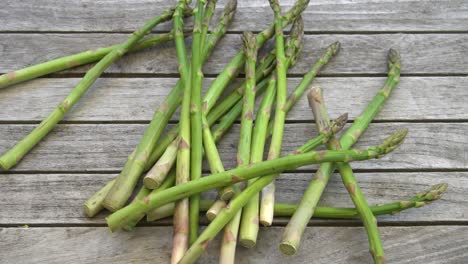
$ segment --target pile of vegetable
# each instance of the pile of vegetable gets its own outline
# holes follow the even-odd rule
[[[318,72],[340,51],[340,42],[332,43],[311,67],[288,97],[287,70],[294,66],[302,51],[304,30],[301,14],[308,4],[308,0],[297,0],[290,10],[283,12],[277,0],[270,0],[275,22],[257,34],[246,32],[242,35],[243,46],[212,82],[202,97],[203,65],[227,30],[236,12],[236,0],[229,0],[214,27],[210,30],[211,21],[215,11],[216,0],[197,0],[192,10],[189,6],[191,0],[179,0],[176,6],[153,18],[135,32],[123,43],[56,59],[0,76],[0,88],[77,66],[97,62],[63,101],[28,135],[0,157],[0,165],[5,171],[16,165],[72,108],[106,69],[114,62],[127,53],[156,46],[167,41],[175,42],[180,78],[154,114],[140,141],[128,158],[120,174],[104,186],[84,204],[85,215],[93,217],[105,208],[112,213],[106,219],[111,232],[121,229],[132,230],[145,216],[148,222],[172,216],[174,227],[172,263],[193,263],[200,257],[214,238],[222,231],[220,263],[234,263],[237,242],[244,247],[252,248],[256,244],[260,225],[271,226],[276,215],[290,217],[279,245],[280,251],[291,256],[299,250],[301,237],[311,217],[340,219],[361,218],[367,232],[370,250],[375,263],[385,263],[384,252],[376,220],[377,215],[392,214],[411,208],[420,207],[441,197],[448,184],[439,184],[408,199],[370,207],[356,180],[350,162],[379,158],[391,152],[403,143],[408,130],[396,131],[379,145],[363,149],[351,149],[379,112],[399,81],[401,65],[399,53],[393,49],[388,52],[388,79],[369,104],[340,137],[336,136],[347,123],[347,113],[332,120],[328,115],[322,90],[311,85]],[[319,134],[287,156],[281,156],[286,115],[306,91],[309,103]],[[275,201],[275,180],[283,171],[318,163],[319,167],[298,204],[283,204]],[[318,207],[318,203],[333,172],[337,169],[355,208]],[[240,116],[240,132],[237,149],[237,167],[225,169],[216,145]],[[184,17],[190,17],[194,19],[190,59],[185,40]],[[173,30],[169,33],[145,38],[157,24],[173,20]],[[163,134],[168,122],[180,105],[180,123]],[[244,82],[230,92],[226,89],[241,71],[245,72]],[[259,58],[259,51],[274,36],[274,49]],[[218,192],[217,200],[203,200],[199,194],[214,189]],[[206,216],[211,222],[203,231],[199,230],[200,212],[206,212]],[[202,176],[202,165],[206,157],[212,175]],[[283,30],[292,24],[287,39],[283,34]],[[325,145],[327,150],[315,151],[320,145]],[[257,110],[255,102],[260,98],[260,104]]]

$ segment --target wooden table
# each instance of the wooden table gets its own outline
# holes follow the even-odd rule
[[[304,51],[297,65],[288,72],[291,90],[326,46],[338,39],[342,44],[342,51],[322,72],[315,83],[323,88],[332,117],[348,111],[351,119],[355,118],[383,84],[386,76],[386,53],[391,46],[401,52],[403,65],[401,83],[357,146],[362,147],[375,144],[398,128],[409,128],[410,134],[402,147],[383,159],[353,164],[360,184],[369,202],[375,204],[403,199],[440,182],[449,182],[449,189],[442,199],[426,207],[379,218],[388,263],[468,263],[468,107],[468,3],[462,0],[442,1],[369,1],[320,0],[311,2],[304,15],[306,33]],[[0,263],[165,263],[170,258],[171,234],[170,220],[145,224],[134,232],[110,233],[104,225],[105,212],[93,219],[84,218],[81,204],[106,182],[118,174],[127,156],[139,140],[153,113],[177,79],[177,64],[173,44],[169,44],[127,56],[109,68],[65,119],[15,168],[0,175]],[[0,11],[0,73],[6,72],[65,55],[120,42],[134,29],[176,1],[125,1],[113,0],[101,1],[3,0]],[[369,263],[367,237],[359,221],[312,221],[305,232],[299,254],[293,257],[285,257],[276,249],[286,220],[278,218],[274,227],[261,229],[258,246],[250,250],[238,248],[237,263]],[[0,152],[4,152],[35,127],[70,90],[89,67],[82,67],[0,90]],[[241,0],[233,24],[205,67],[205,87],[241,47],[240,33],[245,30],[259,31],[272,21],[272,13],[266,0]],[[285,154],[317,133],[304,97],[288,116],[284,148]],[[297,203],[317,167],[306,167],[298,171],[282,175],[278,181],[277,201]],[[333,177],[321,201],[322,205],[353,206],[338,176]],[[226,167],[233,168],[238,135],[238,124],[219,146]],[[213,243],[208,253],[200,263],[216,263],[219,243]],[[155,30],[165,32],[171,28],[170,22]],[[218,14],[226,1],[218,1]],[[291,6],[293,0],[280,1]],[[177,114],[170,124],[177,123]]]

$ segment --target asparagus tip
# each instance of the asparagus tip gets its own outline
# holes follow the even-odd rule
[[[348,119],[348,113],[344,113],[334,120],[333,121],[331,125],[331,130],[333,134],[335,134],[341,131],[346,124],[346,123]]]
[[[328,47],[330,49],[331,49],[333,55],[336,55],[339,51],[341,47],[341,43],[338,41],[335,42]]]
[[[391,152],[401,145],[404,141],[405,138],[408,133],[408,129],[404,129],[396,132],[390,136],[385,139],[383,143],[379,146],[382,150],[382,154],[386,154]]]
[[[392,48],[391,48],[388,53],[388,60],[389,68],[392,68],[393,65],[400,65],[401,63],[401,59],[400,55],[398,51]]]
[[[255,49],[256,47],[256,40],[255,36],[252,32],[248,31],[244,32],[243,31],[242,38],[246,52],[248,52],[249,49]]]
[[[446,191],[448,187],[448,184],[446,183],[441,183],[439,184],[433,185],[431,188],[426,191],[422,192],[417,194],[416,197],[421,198],[422,198],[426,201],[432,201],[440,199],[442,196]]]
[[[303,49],[304,35],[304,25],[302,17],[299,15],[297,19],[295,21],[291,29],[290,35],[288,41],[286,45],[285,55],[290,58],[291,58],[290,66],[291,66],[295,65]]]
[[[279,2],[278,0],[269,0],[270,5],[271,7],[275,12],[279,12]],[[278,11],[274,10],[277,9]]]
[[[237,0],[229,0],[227,4],[225,5],[224,12],[226,13],[230,13],[235,12],[235,11],[237,8]]]
[[[279,248],[282,253],[286,255],[295,255],[297,253],[297,249],[293,244],[286,241],[284,241],[280,243]]]

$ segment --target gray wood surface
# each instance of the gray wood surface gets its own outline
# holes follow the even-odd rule
[[[170,258],[171,237],[172,231],[170,227],[148,227],[140,228],[133,232],[120,232],[111,234],[105,227],[77,227],[47,228],[5,228],[0,230],[2,236],[0,257],[7,263],[61,263],[65,260],[69,263],[167,263]],[[238,263],[354,263],[358,264],[371,262],[367,241],[363,227],[310,227],[306,229],[301,249],[297,255],[290,257],[282,255],[277,248],[277,244],[281,239],[282,227],[274,227],[261,230],[257,247],[251,250],[240,248],[236,255]],[[381,232],[389,263],[421,263],[428,264],[451,263],[464,264],[468,256],[468,236],[465,235],[468,231],[466,226],[445,226],[415,227],[382,227]],[[219,240],[214,240],[208,248],[208,252],[204,254],[199,263],[218,263],[219,249]]]
[[[328,34],[306,35],[302,54],[296,66],[288,71],[292,74],[304,74],[327,46],[336,41],[340,41],[343,45],[340,54],[323,69],[322,74],[387,74],[386,54],[391,47],[399,50],[402,56],[402,73],[407,74],[468,74],[468,58],[458,54],[465,54],[468,49],[468,34],[401,34]],[[59,57],[72,54],[86,50],[119,43],[128,37],[128,34],[111,34],[95,33],[93,34],[3,34],[0,40],[0,55],[2,59],[0,66],[0,72],[6,72]],[[167,43],[161,46],[125,56],[105,71],[109,73],[158,74],[177,74],[177,64],[175,50],[172,43]],[[204,68],[204,74],[217,74],[243,46],[239,34],[228,34],[219,44]],[[73,71],[83,73],[83,68]],[[267,46],[271,46],[271,40]]]
[[[377,32],[384,31],[423,31],[466,31],[468,7],[466,1],[461,0],[427,1],[409,1],[399,0],[371,1],[367,0],[351,1],[317,0],[312,2],[304,14],[305,28],[308,32],[344,31],[348,32],[363,31]],[[174,5],[175,1],[153,0],[135,1],[136,0],[77,1],[29,0],[24,1],[4,0],[0,14],[5,20],[0,26],[0,31],[132,31],[151,17]],[[266,27],[273,20],[273,14],[267,1],[257,0],[239,0],[238,9],[234,22],[229,30],[236,31],[252,30],[257,31]],[[285,0],[281,1],[285,11],[293,4],[295,0]],[[171,22],[156,29],[158,30],[170,30]],[[217,8],[219,13],[227,0],[220,0]]]
[[[75,107],[71,112],[66,115],[65,120],[85,122],[90,121],[149,122],[156,108],[161,104],[177,80],[176,78],[103,78],[98,81]],[[400,83],[385,106],[376,118],[375,121],[403,121],[422,120],[426,121],[461,120],[468,120],[468,108],[464,99],[468,97],[468,77],[402,77]],[[0,103],[0,121],[6,122],[11,121],[40,122],[81,79],[75,78],[43,78],[22,84],[0,91],[1,98]],[[323,87],[330,115],[336,117],[341,114],[347,112],[351,120],[362,112],[368,103],[385,82],[385,78],[381,77],[320,77],[315,80],[313,85]],[[288,115],[286,119],[297,121],[308,121],[313,119],[305,94]],[[289,78],[289,89],[291,93],[302,78]],[[238,79],[229,90],[236,87],[244,79]],[[207,88],[213,79],[208,77],[204,83]],[[178,120],[178,112],[172,119]]]
[[[31,174],[7,174],[0,176],[0,207],[3,211],[0,215],[0,224],[13,225],[30,224],[35,225],[74,224],[78,225],[87,224],[105,224],[103,217],[108,213],[102,213],[98,217],[91,219],[85,217],[82,211],[82,203],[109,180],[117,176],[116,174],[55,174],[33,173]],[[385,172],[355,173],[364,193],[371,204],[379,204],[402,200],[412,197],[417,193],[429,189],[432,185],[447,181],[449,185],[448,190],[441,200],[432,203],[423,208],[413,209],[394,215],[378,217],[380,223],[406,224],[417,223],[431,224],[436,223],[467,223],[468,204],[464,201],[468,200],[468,172],[423,172],[405,173]],[[310,180],[313,176],[312,172],[302,173],[284,173],[277,179],[277,201],[288,203],[298,203]],[[335,175],[330,182],[320,204],[326,206],[353,207],[338,175]],[[215,192],[204,193],[205,198],[215,199]],[[330,220],[313,220],[312,223],[327,224]],[[286,219],[278,218],[274,224],[284,224]],[[153,224],[171,223],[168,219]]]
[[[31,151],[13,171],[115,171],[121,169],[127,157],[138,142],[145,129],[146,124],[68,124],[60,125]],[[466,135],[468,124],[464,123],[377,123],[372,125],[356,146],[356,148],[364,148],[380,144],[385,137],[400,129],[408,128],[410,132],[404,144],[392,153],[380,159],[353,163],[353,168],[378,170],[401,169],[415,170],[436,169],[468,169],[467,156],[468,139]],[[291,152],[309,140],[317,136],[315,126],[307,123],[293,123],[286,126],[283,147],[283,154]],[[5,151],[24,136],[37,125],[19,124],[8,125],[0,125],[0,153]],[[228,135],[218,145],[220,154],[226,168],[234,168],[239,129],[239,125],[235,125]],[[306,166],[301,169],[317,168],[315,166]]]
[[[351,122],[365,107],[384,82],[387,71],[386,54],[389,48],[397,48],[402,56],[402,77],[400,83],[369,129],[356,146],[361,148],[377,144],[397,129],[409,128],[410,133],[404,145],[380,160],[353,163],[359,183],[370,204],[378,204],[405,199],[440,182],[447,182],[449,186],[442,199],[422,208],[412,209],[399,214],[378,217],[388,263],[466,263],[468,258],[468,203],[468,119],[466,99],[468,95],[468,2],[461,0],[384,0],[380,1],[312,0],[303,16],[306,34],[304,50],[296,66],[289,71],[289,90],[293,89],[303,75],[328,45],[335,41],[342,42],[341,52],[322,71],[314,84],[322,87],[332,118],[348,111]],[[176,57],[173,42],[125,56],[109,68],[62,122],[10,172],[0,171],[0,263],[167,263],[170,257],[172,237],[171,218],[144,224],[131,233],[121,232],[110,234],[105,226],[105,211],[93,219],[84,218],[81,204],[109,180],[117,175],[128,155],[140,138],[155,109],[162,101],[178,78]],[[120,42],[152,16],[173,5],[175,1],[149,0],[62,1],[44,0],[3,0],[0,9],[0,74],[59,57]],[[258,246],[250,250],[238,247],[236,263],[371,263],[366,236],[359,220],[333,220],[313,219],[306,230],[299,254],[293,257],[282,256],[277,248],[287,218],[276,218],[273,228],[261,228]],[[78,81],[90,65],[0,90],[0,153],[4,152],[35,127]],[[238,10],[232,25],[205,66],[205,88],[241,48],[240,33],[247,30],[258,32],[272,22],[273,14],[266,0],[239,0]],[[306,99],[302,98],[287,117],[284,155],[317,134]],[[308,166],[282,174],[277,181],[277,201],[292,203],[299,201],[317,166]],[[329,183],[320,205],[352,207],[338,174]],[[237,123],[219,146],[226,168],[234,167],[239,128]],[[199,263],[218,263],[219,237]],[[172,22],[156,27],[157,33],[171,30]],[[220,0],[214,17],[218,17],[226,0]],[[285,9],[293,4],[295,0],[281,0]],[[261,53],[271,50],[273,42],[269,41]],[[171,122],[173,127],[179,116],[176,112]],[[215,192],[207,192],[203,196],[214,198]],[[189,18],[185,23],[189,28],[193,22]],[[26,223],[30,228],[19,228]]]

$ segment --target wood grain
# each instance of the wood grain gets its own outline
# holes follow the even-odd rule
[[[92,224],[105,224],[104,217],[109,213],[105,212],[91,219],[85,217],[82,211],[83,202],[97,191],[109,180],[118,175],[114,174],[6,174],[0,176],[0,207],[3,211],[0,215],[0,225],[39,225],[43,224],[56,225],[71,224],[75,225]],[[398,214],[379,217],[379,223],[396,223],[400,224],[417,223],[431,224],[443,222],[468,223],[468,204],[464,202],[468,199],[468,172],[433,172],[399,173],[382,172],[384,173],[357,173],[356,176],[364,193],[371,204],[379,204],[403,200],[411,197],[435,184],[446,182],[450,185],[442,199],[432,203],[423,208],[413,209]],[[284,173],[277,181],[277,187],[276,198],[278,202],[297,203],[301,197],[314,173]],[[353,207],[348,195],[337,174],[330,182],[320,204],[326,206]],[[274,224],[283,224],[287,223],[287,218],[276,218]],[[322,220],[314,219],[311,224],[327,224],[330,220]],[[214,192],[206,192],[203,197],[212,199],[216,197]],[[158,225],[171,223],[169,219],[151,224]],[[203,216],[202,222],[207,223]],[[352,220],[347,222],[360,222]]]
[[[121,232],[110,234],[106,228],[92,227],[69,227],[65,228],[5,228],[0,230],[2,236],[0,256],[5,263],[16,263],[20,264],[33,263],[61,263],[65,260],[69,263],[166,263],[170,260],[170,250],[172,230],[168,227],[149,227],[139,228],[132,232]],[[359,227],[313,227],[306,228],[303,241],[298,254],[292,257],[282,255],[277,248],[283,228],[275,227],[261,229],[257,246],[252,249],[237,248],[236,263],[371,263],[371,258],[368,252],[367,238],[363,229]],[[384,227],[380,228],[385,249],[386,257],[389,263],[435,264],[442,263],[465,263],[468,256],[468,226],[440,226],[422,227]],[[210,245],[206,254],[200,259],[200,263],[218,263],[219,251],[219,239],[215,239]]]
[[[163,101],[175,83],[177,79],[173,78],[104,78],[98,80],[94,86],[64,119],[70,121],[104,121],[108,122],[117,121],[144,121],[149,122],[155,110]],[[391,97],[375,120],[379,121],[418,120],[432,121],[437,120],[468,120],[468,111],[459,111],[467,108],[464,98],[468,98],[468,77],[403,77]],[[79,80],[76,78],[44,78],[18,85],[9,89],[0,90],[0,110],[0,122],[16,121],[40,122],[65,96]],[[343,77],[327,78],[317,78],[313,85],[323,87],[330,115],[335,117],[347,111],[352,119],[363,110],[385,81],[384,77]],[[287,116],[288,120],[308,122],[313,119],[305,95]],[[301,78],[289,78],[289,89],[291,93]],[[213,78],[207,78],[204,83],[205,88],[212,82]],[[243,79],[238,79],[234,84],[239,84]],[[177,113],[172,120],[178,120]]]
[[[136,145],[146,126],[141,124],[74,124],[72,125],[58,125],[52,133],[48,136],[31,151],[14,170],[20,171],[116,171],[121,169],[127,157]],[[464,123],[377,123],[371,125],[368,131],[355,147],[362,148],[380,144],[384,138],[399,129],[408,128],[410,132],[404,144],[397,150],[381,159],[353,163],[353,168],[378,170],[401,169],[419,170],[424,169],[467,169],[468,139],[466,135],[468,124]],[[284,155],[304,144],[306,140],[316,136],[315,126],[311,124],[288,124],[285,129],[285,135],[283,151]],[[0,125],[0,153],[4,152],[25,135],[33,129],[34,125],[18,124],[16,125]],[[238,136],[238,124],[231,131],[219,144],[220,153],[226,168],[234,168]],[[306,166],[301,169],[313,169],[317,166]]]
[[[342,42],[342,48],[338,56],[334,59],[323,69],[322,74],[326,75],[347,74],[386,74],[387,70],[386,55],[390,48],[398,49],[402,57],[402,74],[467,74],[468,64],[468,57],[460,55],[468,53],[468,34],[398,34],[329,34],[307,35],[304,41],[304,49],[296,66],[289,71],[290,74],[304,74],[327,46],[336,41]],[[0,40],[0,57],[3,61],[0,65],[0,72],[6,72],[11,71],[59,57],[120,42],[127,38],[129,34],[116,34],[95,33],[91,34],[3,34]],[[172,43],[167,43],[160,46],[125,56],[106,70],[107,73],[122,74],[177,74],[177,63],[175,51]],[[239,34],[229,34],[221,41],[204,67],[204,74],[216,74],[224,67],[239,50],[242,45]],[[74,70],[75,73],[80,73],[89,68],[85,67]],[[271,47],[271,40],[267,46]]]
[[[386,31],[415,31],[420,32],[466,30],[468,7],[467,2],[462,0],[426,1],[409,1],[399,0],[371,1],[367,0],[351,1],[316,0],[311,2],[303,15],[305,28],[308,32],[365,31],[377,32]],[[3,22],[0,26],[0,31],[110,31],[114,32],[125,31],[132,31],[151,18],[174,4],[173,2],[161,0],[155,1],[148,0],[140,1],[120,1],[116,0],[106,1],[76,1],[30,0],[24,1],[4,0],[0,12]],[[230,30],[237,31],[257,31],[264,28],[273,21],[273,15],[267,1],[255,0],[239,0],[238,10]],[[285,11],[293,4],[295,0],[285,0],[281,1]],[[156,28],[156,30],[170,30],[170,22]],[[226,1],[219,0],[217,7],[218,15]]]

